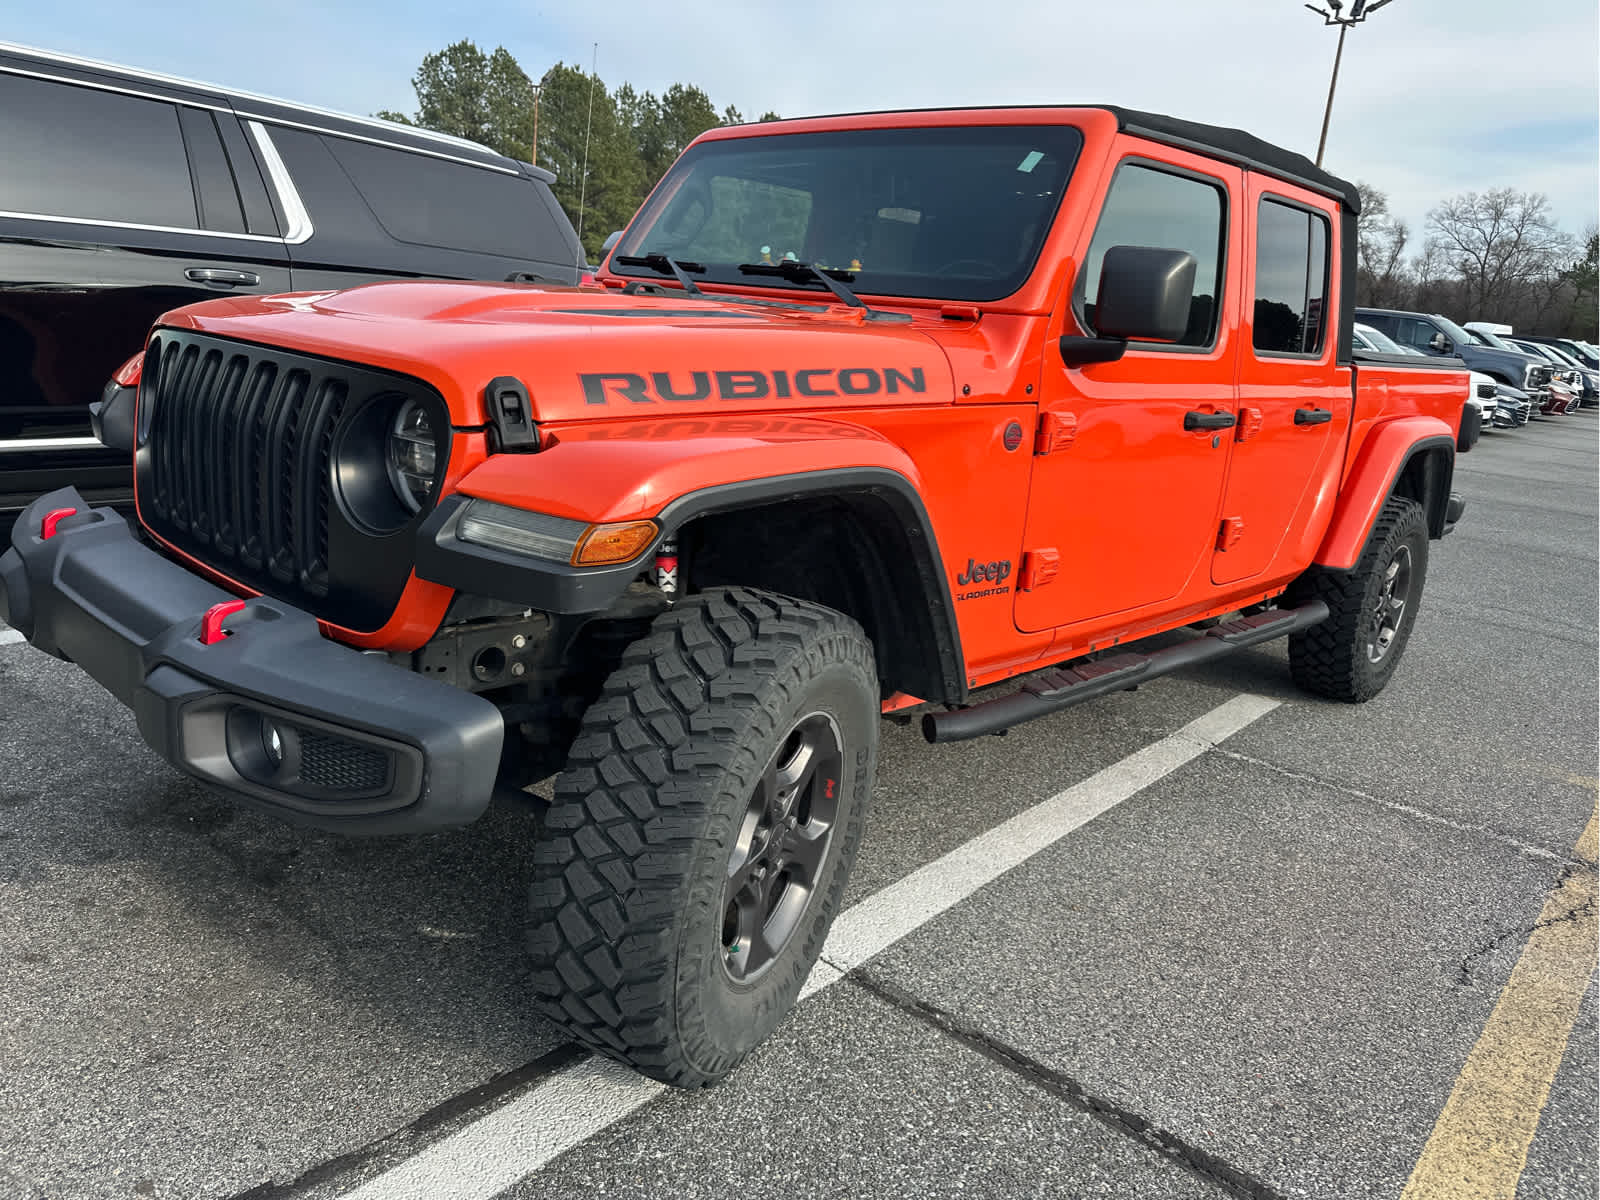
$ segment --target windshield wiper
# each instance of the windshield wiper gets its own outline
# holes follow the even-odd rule
[[[843,303],[853,308],[861,309],[866,319],[900,321],[911,321],[909,314],[882,312],[869,307],[845,285],[845,281],[854,281],[857,275],[845,269],[819,267],[792,259],[784,259],[777,263],[760,263],[740,264],[737,269],[743,274],[778,277],[797,284],[820,282]]]
[[[680,261],[658,251],[640,256],[615,256],[612,260],[617,266],[644,267],[663,275],[670,274],[675,277],[687,295],[695,297],[704,296],[700,289],[690,277],[689,273],[704,274],[707,268],[699,262]]]

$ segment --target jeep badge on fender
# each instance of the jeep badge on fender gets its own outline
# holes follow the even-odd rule
[[[102,427],[133,429],[138,529],[65,487],[28,506],[0,563],[0,616],[35,645],[91,674],[130,708],[155,752],[240,803],[330,831],[416,833],[475,821],[497,791],[556,776],[533,846],[528,902],[531,1002],[582,1044],[684,1088],[717,1082],[750,1054],[796,1001],[839,911],[873,796],[882,711],[919,703],[929,742],[979,737],[1270,639],[1287,637],[1289,672],[1314,694],[1359,703],[1386,686],[1419,615],[1431,550],[1464,509],[1450,489],[1467,376],[1448,361],[1365,356],[1351,346],[1357,188],[1248,134],[1108,106],[859,115],[717,127],[693,140],[586,287],[405,280],[293,301],[237,295],[167,313],[146,341],[140,384],[108,388]],[[486,384],[517,382],[519,445],[491,439]],[[1043,667],[1049,673],[998,696],[973,689]]]

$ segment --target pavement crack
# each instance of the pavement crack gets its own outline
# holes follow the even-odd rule
[[[859,968],[844,977],[852,983],[918,1021],[955,1040],[1117,1132],[1132,1139],[1191,1174],[1241,1200],[1284,1200],[1283,1194],[1247,1172],[1194,1145],[1172,1131],[1156,1126],[1147,1118],[1085,1088],[1080,1082],[998,1039],[951,1012],[917,998],[897,986]]]
[[[1560,865],[1564,868],[1593,869],[1593,865],[1571,854],[1526,842],[1492,826],[1462,821],[1407,803],[1385,799],[1354,787],[1307,772],[1298,770],[1252,755],[1218,746],[1214,752],[1240,762],[1256,766],[1301,783],[1306,783],[1383,808],[1391,812],[1468,835],[1486,838],[1525,856]]]
[[[1557,915],[1539,920],[1525,926],[1517,926],[1489,939],[1468,953],[1462,960],[1458,969],[1458,984],[1465,987],[1471,984],[1474,965],[1481,959],[1495,952],[1514,939],[1524,942],[1539,930],[1577,921],[1598,911],[1596,897],[1590,894],[1580,903],[1569,906]],[[1589,864],[1569,864],[1564,866],[1551,892],[1560,893],[1574,875]]]
[[[574,1043],[565,1043],[525,1065],[495,1076],[428,1109],[406,1125],[381,1136],[357,1148],[313,1166],[285,1184],[270,1180],[233,1195],[227,1200],[293,1200],[326,1183],[354,1173],[369,1164],[396,1151],[412,1153],[419,1149],[417,1144],[427,1133],[491,1106],[588,1056],[588,1052]]]

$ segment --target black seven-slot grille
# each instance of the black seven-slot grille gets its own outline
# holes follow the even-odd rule
[[[351,503],[357,490],[389,499],[384,460],[386,436],[393,416],[408,399],[428,405],[434,430],[445,430],[448,418],[441,398],[421,381],[347,363],[206,335],[160,329],[147,348],[139,398],[141,435],[136,452],[138,497],[142,522],[171,545],[255,590],[275,596],[349,629],[372,630],[385,623],[398,601],[412,566],[412,535],[424,514],[411,515],[394,504]],[[394,516],[376,525],[355,516],[376,509]],[[439,458],[442,470],[447,444],[441,439]]]

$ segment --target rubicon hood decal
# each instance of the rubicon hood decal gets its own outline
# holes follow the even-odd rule
[[[889,367],[805,368],[794,370],[678,371],[583,373],[579,377],[587,405],[604,405],[613,401],[637,404],[657,402],[700,402],[715,398],[726,401],[840,397],[870,397],[882,394],[927,394],[926,372],[920,365],[906,368]]]
[[[167,313],[162,323],[353,362],[420,378],[438,389],[450,407],[453,424],[471,426],[486,422],[484,389],[494,378],[513,377],[527,389],[534,420],[542,424],[615,418],[623,413],[724,414],[794,408],[808,411],[955,402],[950,362],[937,341],[916,324],[869,321],[844,305],[786,304],[767,298],[712,297],[703,302],[583,290],[437,281],[376,283],[342,292],[271,298],[237,297]]]

